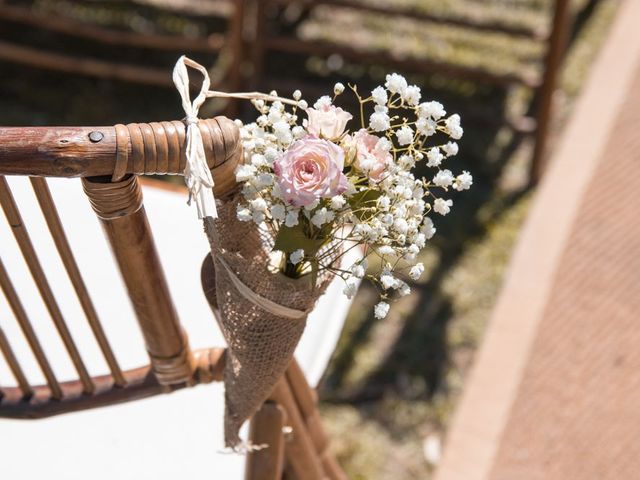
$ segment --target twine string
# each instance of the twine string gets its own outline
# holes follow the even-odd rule
[[[249,287],[236,275],[228,264],[220,254],[216,258],[224,268],[237,291],[246,299],[255,305],[268,312],[278,316],[293,319],[301,319],[305,317],[309,314],[309,310],[300,310],[287,307],[262,296],[255,292]]]
[[[206,99],[210,84],[208,72],[203,66],[182,55],[176,64],[173,71],[173,80],[180,95],[185,114],[186,132],[186,164],[184,172],[185,182],[189,191],[189,203],[195,198],[199,219],[210,217],[214,219],[218,217],[213,192],[214,181],[206,159],[202,137],[198,124],[198,110]],[[189,89],[189,78],[187,66],[196,69],[202,74],[203,78],[200,92],[191,103]]]

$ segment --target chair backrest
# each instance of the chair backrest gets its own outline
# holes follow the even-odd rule
[[[118,125],[114,127],[46,127],[0,128],[0,204],[33,280],[77,374],[77,381],[59,382],[32,324],[9,271],[0,258],[0,286],[46,381],[46,385],[31,385],[11,346],[11,339],[0,329],[0,350],[16,380],[17,387],[0,387],[0,417],[35,418],[116,403],[220,379],[223,349],[191,350],[172,301],[144,208],[138,176],[148,174],[181,174],[185,166],[185,127],[181,121]],[[150,362],[149,366],[125,371],[118,364],[79,269],[47,184],[44,177],[81,177],[84,191],[101,223],[116,260],[143,335]],[[99,377],[91,377],[62,313],[11,189],[5,175],[28,176],[56,248],[110,373]],[[233,171],[241,157],[238,127],[224,116],[199,122],[207,159],[216,183],[214,191],[222,199],[234,190],[235,181]]]

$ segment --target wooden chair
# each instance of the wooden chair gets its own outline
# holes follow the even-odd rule
[[[197,58],[203,57],[205,65],[211,65],[216,55],[219,59],[213,81],[231,91],[237,90],[240,83],[244,5],[243,0],[209,0],[198,2],[150,1],[138,0],[134,2],[116,1],[106,5],[95,4],[88,9],[97,18],[108,16],[108,12],[113,12],[113,23],[120,23],[117,27],[106,21],[92,23],[86,18],[80,18],[73,12],[87,10],[80,2],[49,3],[51,11],[22,4],[0,3],[0,21],[24,29],[17,40],[0,40],[0,60],[23,64],[38,68],[164,87],[173,87],[170,72],[176,57],[182,54],[188,54]],[[190,21],[200,28],[201,32],[192,36],[174,34],[164,31],[139,33],[120,21],[122,16],[140,16],[141,11],[153,17],[158,16],[167,24],[174,25]],[[103,47],[115,49],[121,55],[125,55],[128,61],[111,60],[112,55],[77,55],[64,51],[51,49],[50,45],[34,45],[26,43],[22,36],[29,31],[55,36],[61,39],[73,39],[79,46],[78,50],[98,50]],[[147,58],[164,52],[171,54],[171,60],[162,62],[150,62]],[[211,20],[216,19],[226,25],[226,33],[218,33],[211,25]],[[166,68],[160,68],[158,63],[166,64]],[[88,13],[85,17],[92,18]]]
[[[154,174],[181,174],[185,165],[185,128],[183,122],[173,121],[110,127],[57,127],[0,128],[0,203],[28,268],[77,374],[77,381],[59,381],[25,308],[25,300],[12,282],[10,273],[0,259],[0,286],[47,383],[32,386],[12,346],[13,340],[0,329],[0,351],[16,380],[16,387],[0,387],[0,418],[36,419],[130,401],[221,380],[225,356],[222,348],[192,349],[172,301],[143,203],[139,176]],[[113,352],[82,276],[52,197],[45,177],[80,177],[87,197],[103,227],[132,303],[150,361],[149,365],[131,370],[122,370]],[[316,397],[296,362],[292,361],[290,368],[275,389],[270,399],[259,411],[251,422],[250,435],[254,444],[268,444],[269,448],[248,454],[246,466],[246,479],[278,479],[286,472],[287,478],[313,479],[346,478],[327,449],[328,440],[320,422]],[[110,372],[101,376],[91,376],[62,312],[7,180],[6,175],[28,176],[58,252]],[[216,182],[215,192],[220,199],[228,195],[235,189],[233,170],[241,158],[238,130],[234,123],[224,116],[199,122],[207,158]],[[212,262],[205,259],[203,271],[211,268]],[[211,286],[204,282],[203,291],[210,294]]]
[[[552,27],[544,30],[521,26],[511,26],[493,21],[476,21],[471,14],[468,18],[436,15],[414,8],[410,10],[382,2],[364,2],[356,0],[265,0],[258,2],[255,40],[251,49],[256,79],[264,75],[267,52],[276,52],[312,56],[329,57],[336,54],[353,62],[379,65],[404,71],[429,74],[435,72],[448,77],[461,78],[498,86],[522,85],[535,91],[537,98],[535,119],[524,118],[511,121],[514,128],[526,132],[535,130],[535,144],[531,170],[531,181],[538,181],[544,167],[544,154],[547,141],[552,105],[552,99],[569,32],[569,0],[554,0]],[[331,8],[335,11],[354,12],[354,15],[377,14],[381,17],[422,21],[427,25],[449,25],[453,27],[472,31],[501,33],[515,39],[530,39],[544,43],[546,51],[541,76],[529,71],[499,73],[493,72],[482,66],[466,66],[396,53],[390,51],[370,50],[357,45],[313,39],[309,40],[298,38],[295,25],[288,25],[282,14],[290,6],[295,6],[301,11],[309,11],[319,7]],[[337,27],[328,25],[329,30]]]

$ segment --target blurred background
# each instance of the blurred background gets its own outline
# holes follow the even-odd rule
[[[383,83],[385,74],[396,70],[421,87],[423,100],[437,100],[462,116],[465,132],[453,170],[469,170],[475,178],[472,190],[454,198],[453,214],[437,219],[437,234],[421,256],[427,271],[410,296],[398,300],[385,320],[375,320],[372,311],[378,295],[365,284],[361,287],[319,391],[323,416],[339,460],[352,479],[429,479],[441,458],[442,443],[498,293],[510,254],[544,167],[618,7],[617,0],[332,0],[328,1],[256,0],[53,0],[13,1],[0,1],[0,124],[8,126],[49,125],[106,125],[182,118],[183,114],[170,72],[179,55],[184,53],[210,69],[214,89],[229,91],[272,90],[287,96],[299,88],[310,102],[331,92],[336,81],[357,83],[362,91]],[[208,102],[200,116],[225,114],[251,121],[256,117],[250,104]]]

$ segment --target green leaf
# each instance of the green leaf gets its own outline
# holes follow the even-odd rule
[[[306,255],[311,256],[315,255],[325,242],[325,239],[312,239],[307,237],[301,225],[299,225],[292,227],[287,227],[283,225],[279,230],[276,236],[273,249],[288,253],[292,252],[299,249],[303,249]]]
[[[377,199],[383,194],[378,190],[368,189],[357,192],[350,197],[349,196],[348,202],[354,215],[361,221],[369,221],[375,214],[375,210],[366,210],[364,209],[376,207]]]

